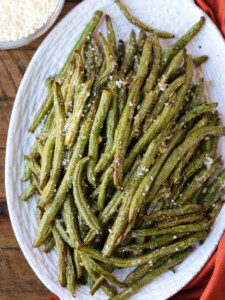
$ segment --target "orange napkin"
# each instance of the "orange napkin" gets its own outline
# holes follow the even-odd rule
[[[194,279],[177,294],[170,298],[170,300],[221,300],[225,299],[225,234],[224,234],[219,244],[217,249],[206,264],[199,274],[196,275]],[[196,0],[196,2],[213,21],[217,26],[225,38],[225,0]],[[50,300],[57,300],[57,297],[51,297]]]
[[[199,6],[199,7],[211,18],[223,35],[225,38],[225,0],[197,0],[195,1]]]

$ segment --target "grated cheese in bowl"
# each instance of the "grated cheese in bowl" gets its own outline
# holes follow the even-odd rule
[[[57,12],[57,17],[60,11],[58,13],[59,7],[63,8],[64,0],[4,0],[0,2],[0,44],[14,42],[18,42],[27,39],[31,36],[33,36],[39,31],[44,31],[40,34],[43,34],[51,25],[47,26],[50,21],[54,16]],[[46,30],[42,30],[43,26],[48,28]],[[41,35],[37,33],[37,37]],[[34,38],[31,39],[34,40]]]

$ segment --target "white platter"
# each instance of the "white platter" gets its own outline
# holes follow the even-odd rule
[[[120,12],[113,0],[85,0],[71,11],[50,33],[36,52],[25,74],[18,91],[13,110],[10,123],[7,143],[6,162],[6,185],[7,201],[12,225],[19,244],[28,262],[41,281],[54,293],[61,299],[74,299],[66,289],[61,288],[58,282],[56,273],[57,255],[54,251],[47,255],[40,249],[31,248],[37,226],[35,212],[36,198],[27,203],[23,203],[19,200],[19,196],[26,187],[27,183],[22,183],[20,179],[23,173],[24,162],[23,156],[28,153],[34,139],[27,131],[34,115],[37,111],[45,96],[44,81],[50,75],[55,75],[66,59],[67,55],[95,10],[100,9],[111,15],[117,37],[127,40],[132,27]],[[216,247],[225,228],[225,208],[223,207],[215,223],[214,228],[204,243],[193,252],[183,263],[179,265],[176,273],[168,272],[140,290],[132,299],[138,300],[145,299],[154,299],[159,300],[168,298],[177,292],[189,282],[202,268]],[[224,103],[225,95],[225,45],[222,37],[217,29],[206,15],[207,20],[203,29],[186,48],[194,56],[205,54],[210,57],[198,73],[206,78],[206,92],[208,100],[219,102],[219,108],[223,121],[225,120],[225,107]],[[204,14],[191,0],[123,0],[134,14],[148,24],[175,33],[178,38]],[[106,299],[105,295],[98,291],[93,298],[89,293],[89,288],[81,285],[76,292],[76,298],[80,300],[97,299]],[[221,139],[221,149],[225,149],[225,139]],[[105,34],[105,24],[101,23],[99,27]],[[222,151],[223,159],[225,156],[225,152]],[[166,41],[166,45],[172,41]],[[124,277],[124,273],[119,275]]]

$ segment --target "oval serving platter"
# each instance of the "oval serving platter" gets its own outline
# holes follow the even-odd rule
[[[41,104],[45,96],[44,82],[48,76],[56,74],[59,70],[83,29],[95,10],[100,9],[111,16],[117,37],[127,40],[129,32],[134,27],[137,33],[139,30],[130,24],[121,13],[114,0],[85,0],[73,9],[51,32],[42,43],[32,59],[23,78],[17,94],[10,122],[7,144],[6,159],[6,190],[8,207],[13,228],[19,244],[28,262],[43,284],[61,299],[74,299],[67,290],[62,288],[58,283],[56,270],[57,266],[57,255],[55,250],[47,255],[41,249],[31,248],[37,226],[35,210],[36,198],[27,203],[20,202],[19,196],[28,184],[21,181],[24,165],[23,156],[28,153],[34,139],[28,132],[28,128],[34,116]],[[223,38],[213,23],[191,0],[182,0],[182,6],[180,0],[122,0],[133,14],[146,23],[160,29],[175,33],[177,39],[198,20],[201,15],[206,16],[206,23],[200,33],[188,45],[187,50],[194,56],[206,54],[210,58],[198,71],[198,78],[203,74],[206,80],[205,96],[208,101],[215,101],[219,103],[219,110],[224,124],[225,117],[225,104],[223,100],[225,96],[225,44]],[[141,289],[131,299],[139,300],[143,299],[154,299],[161,300],[169,298],[183,287],[199,272],[215,249],[225,228],[225,207],[223,207],[215,222],[214,227],[203,244],[196,249],[185,261],[178,266],[176,273],[169,271],[165,273],[152,282]],[[89,294],[89,287],[81,286],[76,289],[76,298],[80,300],[97,299],[108,299],[101,291],[97,292],[94,297]],[[123,279],[126,275],[127,271],[118,270],[118,276]],[[98,28],[105,34],[105,23],[102,21]],[[174,40],[164,40],[164,46],[170,45]],[[221,138],[221,149],[225,149],[225,139]],[[224,159],[225,152],[221,152]]]

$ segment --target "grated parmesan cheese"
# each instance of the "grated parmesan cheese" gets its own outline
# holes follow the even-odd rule
[[[28,36],[33,33],[39,28],[43,26],[48,20],[56,9],[59,0],[11,0],[0,1],[0,41],[6,41],[17,40]]]

